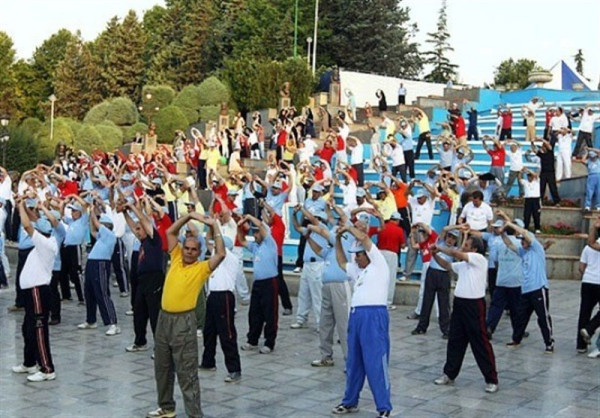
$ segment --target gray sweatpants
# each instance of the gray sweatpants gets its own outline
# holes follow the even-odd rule
[[[408,280],[409,279],[413,272],[415,267],[418,250],[414,249],[413,249],[411,245],[408,245],[408,247],[405,260],[404,273],[404,274]]]
[[[524,196],[524,189],[522,183],[518,180],[518,176],[519,172],[517,171],[509,171],[509,176],[504,189],[505,194],[507,197],[513,184],[516,181],[518,185],[519,194],[519,198]]]
[[[344,361],[347,356],[347,334],[349,313],[351,298],[351,291],[349,281],[344,282],[325,282],[322,286],[322,296],[320,326],[319,330],[320,340],[320,350],[322,359],[331,359],[333,355],[333,342],[334,328],[336,329],[340,340]]]
[[[204,417],[201,408],[200,388],[198,376],[198,346],[196,332],[196,314],[194,310],[180,313],[170,313],[160,310],[155,335],[155,356],[154,365],[159,407],[168,411],[175,411],[174,388],[175,372],[183,396],[186,415],[193,418]]]
[[[389,276],[389,280],[388,295],[387,302],[388,306],[393,305],[395,292],[397,271],[398,267],[398,254],[387,250],[381,250],[381,254],[382,254],[388,266]]]

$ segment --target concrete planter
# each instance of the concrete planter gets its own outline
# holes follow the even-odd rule
[[[546,250],[546,255],[569,256],[578,257],[581,253],[587,241],[587,234],[576,234],[567,236],[563,235],[553,235],[541,234],[537,237],[544,242],[548,240],[554,240],[555,242],[551,247]]]
[[[542,225],[552,225],[561,222],[573,227],[580,231],[584,231],[583,218],[583,212],[581,208],[544,207],[541,213],[541,221]],[[524,213],[524,209],[523,205],[515,204],[506,204],[497,206],[513,219],[515,218],[519,218],[523,219]]]

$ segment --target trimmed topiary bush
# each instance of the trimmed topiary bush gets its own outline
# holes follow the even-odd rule
[[[109,106],[107,110],[107,119],[113,122],[118,126],[132,125],[139,121],[139,115],[135,105],[128,97],[119,97],[109,100]]]
[[[168,106],[159,111],[153,119],[157,126],[157,133],[158,141],[162,143],[171,143],[174,137],[174,132],[177,130],[185,130],[189,124],[187,118],[180,108],[176,106]]]
[[[85,116],[83,122],[87,124],[96,124],[101,122],[107,119],[108,112],[110,107],[109,101],[103,101],[90,109]]]
[[[122,127],[123,137],[125,143],[129,143],[135,136],[138,132],[143,135],[148,132],[148,125],[142,122],[138,122],[131,126],[126,127]]]
[[[214,76],[211,76],[203,81],[198,87],[200,96],[200,106],[213,105],[219,105],[223,102],[229,103],[231,96],[227,86]]]
[[[106,151],[112,151],[116,148],[120,147],[123,143],[123,132],[113,122],[109,121],[105,121],[105,122],[98,124],[95,126],[102,138],[102,145],[101,150]]]
[[[41,127],[42,127],[43,123],[42,121],[36,118],[32,117],[27,117],[29,118],[24,119],[19,126],[26,134],[32,137],[38,132]]]
[[[62,142],[69,146],[72,145],[75,137],[71,128],[71,124],[66,120],[68,118],[56,118],[54,122],[54,131],[53,140],[50,140],[50,120],[45,121],[41,128],[38,131],[36,138],[39,144],[39,159],[43,161],[53,160],[56,146],[60,142]]]
[[[174,98],[176,94],[175,90],[171,87],[167,85],[145,85],[142,90],[142,100],[140,104],[141,108],[140,112],[144,117],[146,122],[153,121],[155,115],[162,109],[168,106]]]
[[[75,143],[75,149],[83,149],[85,152],[90,153],[94,150],[103,147],[103,140],[102,136],[97,129],[95,125],[87,124],[83,124]]]
[[[30,169],[40,162],[39,153],[40,148],[39,141],[35,139],[34,135],[29,132],[31,128],[32,123],[28,122],[25,127],[21,126],[16,128],[9,127],[10,140],[6,144],[6,168],[8,171],[15,170],[21,173]],[[41,121],[38,121],[40,126],[42,126]]]

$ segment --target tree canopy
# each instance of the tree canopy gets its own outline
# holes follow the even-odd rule
[[[528,80],[528,75],[536,66],[536,61],[528,59],[519,59],[515,61],[513,58],[509,58],[509,59],[502,61],[496,69],[494,73],[494,84],[498,86],[510,86],[514,85],[516,89],[524,89],[530,84]]]

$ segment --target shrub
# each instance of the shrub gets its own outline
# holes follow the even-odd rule
[[[101,122],[107,119],[108,112],[110,105],[108,101],[103,101],[90,109],[85,116],[83,122],[87,124],[96,124]]]
[[[83,126],[79,133],[79,134],[75,143],[75,149],[82,149],[88,153],[90,153],[94,150],[103,147],[103,140],[102,136],[97,129],[95,125],[89,124],[83,124]]]
[[[102,146],[99,148],[104,151],[111,151],[123,145],[123,132],[115,124],[110,121],[106,121],[102,123],[95,126],[102,139]]]
[[[73,133],[73,137],[76,138],[78,134],[82,127],[82,123],[74,119],[70,118],[64,118],[64,121],[68,124],[71,129]]]
[[[219,105],[223,102],[229,103],[231,96],[227,87],[227,86],[214,76],[211,76],[203,81],[198,87],[199,91],[198,92],[200,96],[200,101],[199,105],[203,106],[210,105]]]
[[[25,126],[21,126],[16,128],[9,128],[10,139],[6,145],[6,165],[5,167],[8,171],[15,170],[21,173],[34,167],[40,161],[39,152],[40,149],[39,142],[32,133],[29,132],[31,122]],[[40,126],[42,125],[40,121]]]
[[[217,122],[219,117],[221,106],[219,105],[210,105],[206,106],[201,106],[199,113],[199,121],[206,122],[211,120]],[[237,111],[235,108],[229,108],[228,113],[230,117],[230,123],[236,115]]]
[[[174,89],[167,85],[145,85],[142,90],[142,100],[140,105],[141,107],[140,113],[144,116],[146,122],[152,121],[155,115],[161,110],[169,105],[175,97],[176,93]],[[156,108],[160,109],[157,112]],[[146,97],[150,95],[150,98]]]
[[[551,225],[542,225],[541,229],[544,234],[561,235],[572,235],[579,232],[577,229],[565,223],[561,222],[556,223]]]
[[[128,97],[119,97],[109,100],[106,119],[114,122],[117,126],[132,125],[139,121],[139,115],[135,105]]]
[[[52,161],[54,157],[56,145],[60,142],[62,142],[67,145],[72,145],[75,137],[71,128],[71,124],[64,118],[57,118],[54,122],[54,133],[52,141],[50,138],[50,120],[46,120],[36,135],[39,145],[39,159],[43,161]]]
[[[135,136],[137,132],[141,133],[143,135],[147,133],[148,129],[148,125],[145,125],[147,124],[140,122],[138,122],[134,124],[134,125],[126,127],[122,127],[122,129],[124,141],[126,143],[130,142]]]
[[[29,118],[24,119],[19,126],[28,135],[32,137],[38,132],[41,127],[42,127],[43,123],[42,121],[36,118],[32,117],[27,117]]]
[[[182,110],[176,106],[167,106],[159,111],[154,118],[157,128],[158,141],[164,143],[171,143],[173,139],[175,130],[185,130],[188,125],[188,120]]]

